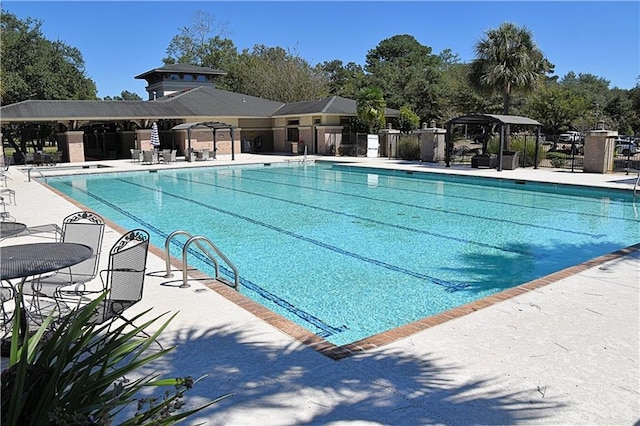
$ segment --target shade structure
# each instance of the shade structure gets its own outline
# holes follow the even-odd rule
[[[445,143],[445,158],[446,166],[450,168],[451,154],[453,147],[452,128],[456,125],[464,124],[487,125],[497,125],[500,129],[500,142],[498,156],[498,163],[497,170],[502,172],[502,164],[505,135],[505,128],[512,126],[534,127],[536,131],[534,169],[538,168],[540,137],[540,129],[543,125],[535,120],[526,117],[507,115],[485,114],[471,114],[454,118],[445,123],[446,128]],[[483,144],[483,151],[486,150],[486,144]]]
[[[187,130],[187,140],[188,142],[187,153],[191,153],[191,132],[193,129],[206,128],[212,129],[213,139],[213,151],[215,155],[217,150],[216,141],[216,131],[222,129],[228,129],[230,133],[231,143],[231,159],[235,161],[234,138],[234,127],[233,125],[221,122],[214,122],[212,121],[208,122],[185,123],[174,126],[171,130],[174,131],[181,130]],[[191,155],[186,155],[187,161],[191,161]]]
[[[153,122],[151,130],[151,139],[150,143],[154,148],[158,148],[160,145],[160,141],[158,127],[156,122]]]

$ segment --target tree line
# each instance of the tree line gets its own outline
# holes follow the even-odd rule
[[[336,95],[357,100],[362,127],[375,130],[384,124],[383,107],[401,110],[395,124],[402,130],[410,130],[433,119],[440,124],[456,116],[472,113],[485,113],[523,115],[541,121],[544,133],[557,134],[567,130],[584,131],[595,127],[597,121],[604,120],[608,129],[616,130],[621,134],[640,134],[640,80],[633,89],[610,88],[609,80],[592,74],[571,72],[561,77],[553,75],[554,67],[537,47],[530,30],[507,22],[487,31],[475,45],[475,58],[469,63],[462,62],[457,54],[448,49],[435,53],[431,47],[420,44],[411,34],[399,34],[383,40],[366,53],[364,65],[337,59],[312,65],[295,50],[259,44],[250,49],[238,50],[221,25],[205,12],[196,12],[191,25],[180,28],[167,47],[164,64],[186,63],[226,71],[216,84],[221,89],[283,102],[306,101]],[[7,104],[29,99],[98,99],[96,85],[87,75],[81,51],[60,41],[48,41],[41,32],[42,21],[31,18],[22,20],[3,10],[0,22],[3,36],[0,68],[2,104]],[[119,96],[106,96],[105,100],[124,100],[141,99],[137,94],[122,90]]]

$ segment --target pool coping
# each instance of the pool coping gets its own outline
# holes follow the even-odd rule
[[[338,346],[331,343],[292,321],[287,319],[234,290],[227,285],[220,282],[197,270],[190,272],[190,276],[195,279],[202,280],[207,287],[269,324],[317,352],[334,360],[340,360],[365,351],[385,346],[437,325],[459,318],[496,304],[556,282],[602,264],[625,256],[640,250],[640,243],[595,258],[523,284],[505,290],[435,315],[429,316],[348,344]]]
[[[417,333],[452,320],[471,314],[485,308],[578,274],[586,270],[625,256],[640,250],[640,243],[638,243],[566,268],[556,272],[440,313],[417,320],[354,342],[338,346],[315,334],[303,327],[263,306],[224,283],[194,268],[187,266],[190,280],[197,280],[226,299],[304,345],[333,360],[341,360],[366,351],[382,347],[409,337]],[[38,182],[48,189],[69,202],[83,209],[87,207],[50,186],[45,182]],[[150,244],[150,252],[164,260],[165,256],[164,249]],[[123,234],[128,230],[105,218],[106,225]],[[182,261],[172,255],[170,262],[173,269],[183,270]],[[605,187],[592,186],[598,189],[612,189]],[[561,185],[574,186],[571,182]],[[585,187],[590,185],[574,185]],[[376,168],[370,166],[364,168]]]

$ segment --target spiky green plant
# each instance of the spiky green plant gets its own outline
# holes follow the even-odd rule
[[[90,319],[106,293],[86,306],[63,318],[52,331],[52,314],[47,318],[34,334],[12,339],[8,368],[2,371],[2,384],[1,423],[6,426],[21,425],[110,425],[117,414],[133,403],[138,404],[135,415],[121,424],[127,425],[160,424],[172,424],[193,414],[228,396],[224,396],[188,411],[178,411],[183,395],[196,382],[191,377],[162,379],[155,375],[146,375],[134,380],[128,380],[126,375],[133,375],[139,369],[173,351],[175,347],[159,350],[148,348],[177,314],[172,315],[155,333],[149,335],[144,332],[164,314],[133,327],[111,321],[99,325],[91,324]],[[173,395],[166,391],[163,400],[142,398],[139,393],[148,386],[173,387]],[[14,315],[13,336],[20,335],[20,315]],[[131,319],[135,323],[151,310],[147,310]]]

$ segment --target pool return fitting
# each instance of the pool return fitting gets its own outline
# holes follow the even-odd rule
[[[239,288],[239,274],[235,265],[205,236],[193,236],[185,230],[178,230],[170,234],[165,241],[165,255],[166,273],[165,277],[169,278],[174,276],[171,270],[170,258],[170,254],[169,250],[171,241],[176,237],[182,235],[189,237],[184,245],[182,251],[182,263],[183,283],[179,288],[189,288],[187,272],[188,267],[187,260],[190,245],[194,243],[200,250],[204,254],[210,259],[215,268],[215,279],[234,288],[237,292]],[[213,254],[212,251],[221,259],[225,262],[228,267],[234,272],[234,283],[220,276],[219,262]],[[201,243],[207,243],[209,250]]]

